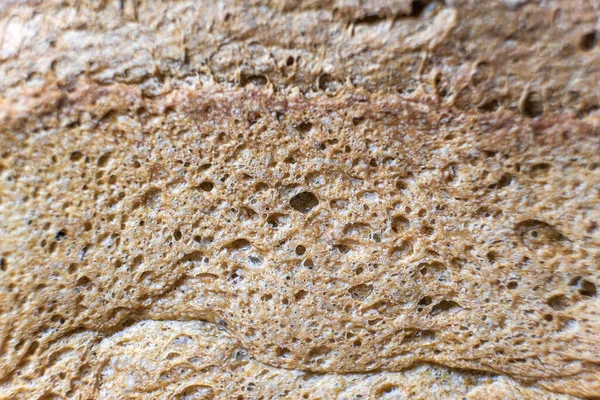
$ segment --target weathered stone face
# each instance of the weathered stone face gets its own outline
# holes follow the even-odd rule
[[[362,7],[343,1],[313,4],[167,3],[82,3],[78,9],[52,2],[34,6],[3,5],[0,12],[5,28],[0,54],[0,119],[0,318],[0,393],[6,397],[153,398],[269,398],[279,395],[293,398],[416,397],[591,397],[600,394],[598,375],[600,220],[600,137],[596,112],[600,62],[594,27],[598,10],[582,2],[538,4],[446,2],[368,2]]]

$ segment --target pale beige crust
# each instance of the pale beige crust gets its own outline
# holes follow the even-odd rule
[[[419,13],[411,2],[367,2],[283,3],[89,2],[74,7],[51,1],[7,3],[0,8],[0,127],[0,396],[7,398],[410,398],[592,398],[600,396],[600,205],[600,131],[597,112],[600,54],[594,33],[600,12],[595,2],[451,2],[428,5]]]

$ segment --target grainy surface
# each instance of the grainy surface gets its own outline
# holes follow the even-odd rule
[[[5,2],[0,6],[0,394],[5,398],[425,398],[591,398],[600,396],[600,228],[600,169],[598,3],[593,1],[390,2],[341,0],[320,2],[153,2],[149,1]]]

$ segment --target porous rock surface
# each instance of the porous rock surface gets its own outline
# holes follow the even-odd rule
[[[5,1],[0,7],[0,395],[11,399],[166,398],[321,398],[462,398],[483,399],[592,398],[600,396],[600,123],[599,3],[592,1],[271,1],[103,1]]]

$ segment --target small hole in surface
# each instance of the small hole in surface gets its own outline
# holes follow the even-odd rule
[[[303,300],[301,299],[305,298],[308,293],[307,291],[303,290],[299,290],[294,296],[295,300],[298,301]]]
[[[549,164],[545,163],[539,163],[532,165],[529,169],[529,174],[534,177],[539,176],[546,174],[551,167]]]
[[[392,384],[386,384],[382,386],[377,390],[378,397],[379,396],[390,394],[396,390],[397,388],[398,387]]]
[[[400,179],[398,180],[397,180],[395,185],[397,189],[403,191],[401,190],[406,190],[408,186],[407,185],[404,181],[405,180]]]
[[[597,294],[597,290],[595,285],[593,283],[586,280],[583,280],[580,285],[579,293],[582,295],[589,297],[593,297]]]
[[[336,92],[340,87],[340,83],[328,74],[324,74],[319,77],[318,84],[319,89],[324,91],[330,93]]]
[[[410,16],[413,17],[420,17],[423,12],[428,5],[431,1],[425,0],[413,0],[411,4],[411,12]]]
[[[456,302],[447,300],[442,300],[442,301],[435,305],[432,309],[430,313],[430,315],[434,316],[442,313],[452,311],[450,310],[463,309]]]
[[[410,223],[408,219],[402,216],[398,216],[393,218],[391,225],[391,229],[396,233],[405,231],[406,230],[410,227]]]
[[[432,301],[431,297],[427,296],[425,296],[419,301],[418,305],[423,306],[431,305]]]
[[[581,37],[579,45],[581,49],[585,51],[589,51],[595,48],[598,42],[598,36],[597,31],[594,30],[585,34]]]
[[[182,238],[182,234],[180,230],[178,228],[173,234],[174,239],[177,241],[178,241]]]
[[[559,294],[560,295],[555,295],[551,297],[547,300],[547,304],[555,310],[560,311],[558,310],[563,310],[567,308],[568,304],[566,296]]]
[[[87,287],[88,286],[91,284],[91,279],[85,275],[77,280],[77,286]]]
[[[275,213],[267,217],[267,222],[271,227],[276,228],[285,225],[290,222],[289,221],[289,217],[287,215]]]
[[[332,245],[332,249],[336,250],[343,254],[346,254],[350,252],[351,251],[351,247],[349,245],[341,244],[337,244],[333,246]]]
[[[143,259],[144,259],[142,255],[138,255],[132,260],[132,264],[134,267],[138,267],[139,266],[143,263]]]
[[[301,133],[305,133],[309,132],[312,128],[312,123],[308,122],[302,122],[297,126],[297,130]]]
[[[529,118],[536,118],[542,116],[544,109],[544,102],[541,96],[534,92],[530,92],[525,96],[520,105],[520,110],[523,115]]]
[[[101,168],[106,166],[110,158],[111,153],[106,153],[99,158],[97,163],[98,167],[102,167]]]
[[[497,111],[500,107],[501,106],[500,102],[496,99],[492,99],[478,106],[477,105],[477,110],[484,113],[492,112]]]
[[[251,247],[251,243],[247,240],[242,238],[243,239],[239,239],[235,240],[228,245],[227,248],[231,250],[235,250],[238,251],[242,250],[247,250]]]
[[[313,193],[309,192],[301,192],[290,199],[289,203],[291,207],[298,211],[303,213],[307,213],[319,204],[319,200],[317,198]]]
[[[240,80],[240,84],[242,87],[246,86],[250,84],[255,86],[257,87],[261,87],[266,85],[268,81],[266,77],[262,75],[242,75]]]
[[[358,300],[365,300],[373,291],[373,286],[368,284],[360,284],[350,288],[349,291],[352,297]]]
[[[212,182],[204,181],[206,182],[203,182],[199,185],[200,189],[204,191],[209,192],[213,189],[214,185]]]
[[[67,238],[67,233],[65,229],[62,229],[56,233],[55,238],[57,241],[61,241]]]
[[[572,286],[576,286],[581,280],[582,279],[581,276],[576,276],[569,281],[569,285]]]

